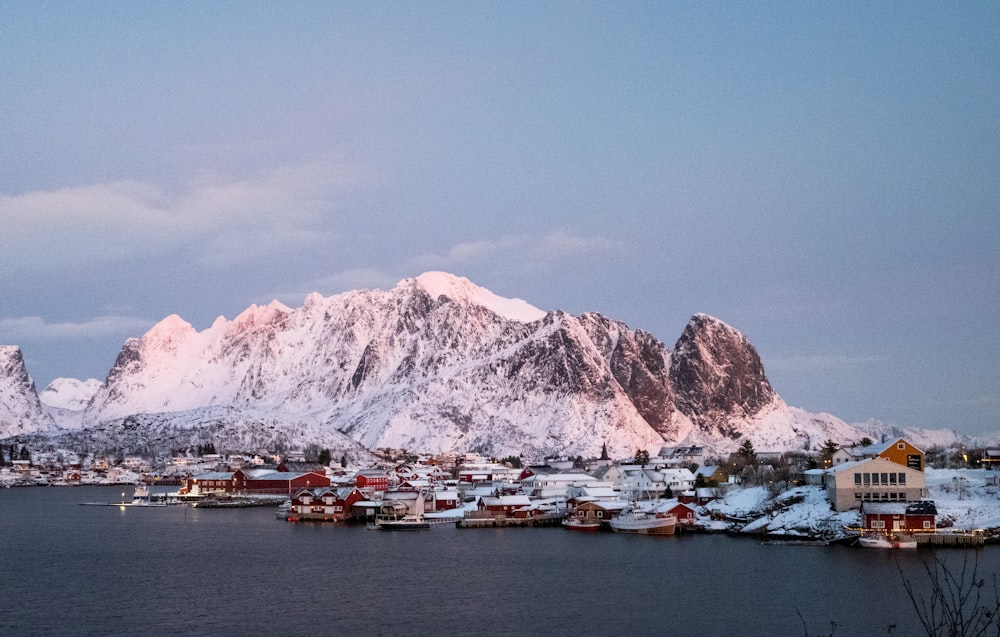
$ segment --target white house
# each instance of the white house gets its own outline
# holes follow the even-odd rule
[[[882,456],[854,462],[843,463],[826,470],[826,486],[827,494],[836,511],[843,511],[859,508],[862,502],[911,502],[927,498],[926,480],[923,472],[892,461]]]

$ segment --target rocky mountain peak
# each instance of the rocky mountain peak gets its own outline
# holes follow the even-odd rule
[[[520,299],[514,299],[501,297],[486,289],[476,285],[466,278],[442,272],[425,272],[417,277],[400,282],[397,289],[411,286],[424,292],[433,300],[444,297],[464,305],[481,306],[506,319],[524,323],[529,323],[544,318],[545,312]]]
[[[777,397],[766,377],[759,355],[743,334],[720,320],[706,314],[694,314],[677,342],[671,357],[670,378],[675,391],[675,401],[677,408],[699,426],[707,430],[715,429],[721,434],[736,438],[743,433],[733,426],[732,418],[742,419],[755,416],[774,401]]]
[[[26,368],[21,350],[16,346],[0,346],[0,438],[54,428],[54,422],[44,411],[36,393],[34,384]]]

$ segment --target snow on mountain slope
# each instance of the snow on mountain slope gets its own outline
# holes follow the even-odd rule
[[[52,381],[38,396],[43,408],[54,421],[59,428],[66,429],[78,429],[82,427],[84,412],[93,397],[102,385],[101,381],[94,379],[80,380],[72,378],[57,378]]]
[[[675,443],[704,444],[721,453],[735,448],[745,436],[760,442],[757,448],[799,447],[829,438],[845,442],[858,438],[841,421],[789,409],[770,388],[755,350],[737,330],[707,315],[694,315],[673,352],[650,335],[592,312],[576,317],[557,311],[546,313],[520,300],[504,299],[457,276],[436,272],[404,280],[391,290],[359,290],[328,297],[310,293],[302,307],[293,310],[276,302],[264,307],[252,306],[231,321],[221,317],[201,333],[177,316],[168,316],[140,339],[129,339],[85,415],[90,427],[136,415],[203,414],[222,407],[234,413],[270,414],[277,423],[293,423],[313,439],[335,432],[368,449],[388,447],[427,452],[476,451],[493,455],[596,455],[604,444],[616,456]]]
[[[26,369],[20,348],[13,346],[0,346],[0,439],[20,434],[54,429],[55,425],[50,416],[44,411],[36,393],[34,384]]]
[[[100,380],[94,379],[80,380],[72,378],[55,378],[39,395],[39,400],[47,407],[55,408],[72,411],[83,411],[87,406],[102,384]]]

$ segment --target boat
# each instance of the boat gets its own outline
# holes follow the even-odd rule
[[[897,549],[913,549],[917,548],[917,540],[911,536],[903,534],[895,534],[890,536],[878,534],[872,534],[870,535],[863,535],[858,538],[858,542],[861,547],[866,548]]]
[[[637,507],[631,507],[621,512],[617,517],[611,519],[609,523],[614,532],[625,533],[655,535],[674,535],[676,525],[676,516],[668,514],[654,514]]]
[[[134,490],[133,499],[130,501],[125,500],[125,492],[122,493],[122,500],[117,502],[84,502],[79,504],[93,506],[112,506],[121,508],[126,507],[166,507],[168,502],[164,499],[154,499],[150,492],[149,486],[144,484],[137,484]]]
[[[575,531],[592,532],[599,531],[601,526],[600,521],[593,519],[588,519],[580,515],[571,515],[563,520],[561,524],[565,529]]]
[[[379,516],[376,518],[375,525],[379,530],[421,530],[430,528],[430,523],[421,515],[408,514],[401,517],[391,516]]]

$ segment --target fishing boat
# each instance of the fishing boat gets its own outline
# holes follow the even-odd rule
[[[571,515],[561,522],[564,528],[568,530],[588,532],[600,531],[600,521],[595,519],[588,519],[580,515]]]
[[[863,535],[858,538],[858,542],[861,547],[866,548],[897,549],[913,549],[917,548],[917,540],[911,536],[903,534],[895,534],[890,536],[878,534],[872,534],[870,535]]]
[[[380,530],[421,530],[430,528],[430,522],[425,519],[422,515],[415,515],[411,514],[400,517],[392,516],[380,516],[376,518],[375,526]]]
[[[616,517],[610,520],[609,524],[614,532],[623,533],[655,535],[674,535],[676,525],[676,516],[669,514],[654,514],[634,506],[623,511]]]

